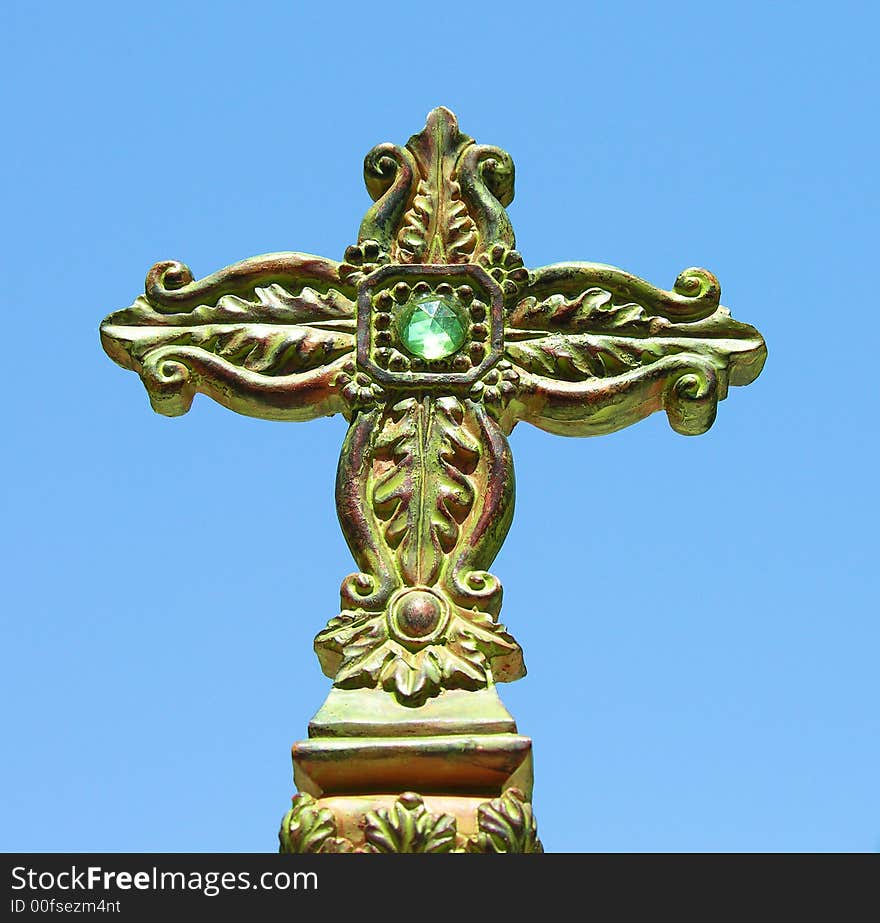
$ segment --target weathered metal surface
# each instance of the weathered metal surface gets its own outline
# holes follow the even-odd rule
[[[478,734],[457,733],[446,736],[340,737],[313,738],[296,743],[293,748],[294,777],[299,789],[317,797],[406,790],[408,780],[417,779],[422,792],[489,796],[499,794],[509,787],[516,787],[530,797],[532,789],[532,741],[526,736],[506,733]]]
[[[462,711],[461,726],[429,702],[446,702],[451,692],[484,690],[525,675],[521,649],[499,621],[502,586],[489,571],[514,515],[514,472],[507,436],[519,421],[562,435],[585,436],[612,432],[664,409],[674,430],[691,435],[707,431],[730,385],[747,385],[757,377],[767,354],[756,329],[733,319],[720,302],[720,285],[707,269],[685,269],[667,292],[610,265],[566,263],[526,270],[505,208],[513,199],[514,167],[509,154],[462,135],[452,113],[440,107],[429,114],[425,128],[404,146],[380,144],[365,157],[364,175],[373,203],[342,263],[301,253],[275,253],[243,261],[197,281],[185,264],[161,261],[148,272],[145,294],[101,324],[102,343],[115,362],[140,374],[155,410],[168,416],[186,413],[197,391],[240,413],[270,419],[299,421],[341,412],[350,423],[339,465],[336,495],[340,523],[359,570],[342,581],[341,611],[314,640],[321,665],[338,690],[371,690],[378,694],[352,723],[325,706],[321,735],[333,736],[359,725],[373,733],[384,725],[388,736],[438,734],[438,728],[508,728],[487,698]],[[447,328],[439,332],[444,348],[422,350],[407,321],[421,305],[441,305]]]
[[[316,799],[304,792],[294,796],[292,809],[284,816],[279,834],[280,852],[293,854],[316,853],[543,853],[531,805],[517,788],[510,788],[497,798],[490,801],[462,796],[426,796],[410,792],[396,796],[380,795],[364,797]]]

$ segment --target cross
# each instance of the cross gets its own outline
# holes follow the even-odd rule
[[[668,292],[613,266],[579,261],[526,269],[505,210],[514,196],[514,164],[508,153],[462,134],[451,111],[438,107],[405,146],[381,143],[365,157],[364,176],[372,204],[342,262],[292,251],[246,259],[199,280],[180,261],[159,262],[147,273],[145,293],[101,324],[102,346],[117,363],[140,374],[155,411],[172,416],[187,412],[197,391],[244,415],[297,422],[339,413],[350,423],[339,462],[336,491],[337,515],[359,571],[342,581],[340,613],[316,636],[314,649],[334,688],[293,755],[300,792],[281,829],[283,851],[526,851],[539,848],[528,798],[531,782],[530,746],[501,704],[493,686],[525,675],[521,648],[498,620],[503,590],[489,570],[511,524],[514,501],[513,463],[507,436],[519,421],[568,437],[608,434],[663,409],[676,432],[695,436],[708,430],[730,385],[748,385],[759,375],[767,353],[761,335],[720,305],[720,283],[707,269],[685,269]],[[358,808],[354,796],[374,800]]]

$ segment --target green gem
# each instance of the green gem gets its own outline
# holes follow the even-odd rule
[[[405,346],[412,354],[428,360],[444,358],[453,354],[462,346],[465,338],[465,324],[451,300],[441,296],[425,295],[410,301],[406,307],[400,332]]]

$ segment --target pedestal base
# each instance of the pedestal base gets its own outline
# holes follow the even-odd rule
[[[437,698],[420,709],[403,709],[377,697],[346,700],[335,690],[310,725],[310,738],[293,745],[294,779],[300,791],[284,819],[279,836],[283,853],[365,852],[396,853],[445,852],[510,853],[542,852],[530,803],[533,782],[531,739],[516,733],[516,727],[493,688],[467,698],[457,694]]]

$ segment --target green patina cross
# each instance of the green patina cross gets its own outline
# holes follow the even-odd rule
[[[454,114],[440,107],[405,147],[381,143],[365,160],[366,186],[375,201],[343,263],[300,253],[277,253],[245,260],[197,282],[181,262],[159,262],[147,276],[145,296],[105,319],[100,331],[105,349],[116,362],[139,373],[158,412],[174,416],[187,411],[197,390],[240,413],[271,419],[302,420],[341,412],[352,422],[340,463],[337,497],[341,523],[360,572],[345,580],[341,611],[316,641],[324,670],[343,688],[381,686],[407,702],[420,702],[445,687],[472,688],[522,675],[521,650],[496,621],[502,588],[487,571],[508,530],[513,510],[513,471],[506,436],[520,420],[563,435],[584,436],[616,431],[662,408],[676,431],[695,435],[708,429],[729,385],[748,385],[761,371],[766,352],[762,337],[719,305],[720,285],[708,270],[686,269],[667,293],[613,266],[566,262],[531,271],[524,268],[505,209],[513,197],[514,164],[507,153],[460,134]]]
[[[708,430],[730,385],[747,385],[759,375],[767,353],[760,334],[721,307],[719,281],[705,269],[685,269],[667,292],[610,265],[565,262],[533,270],[524,267],[505,208],[513,199],[514,167],[509,154],[462,135],[452,112],[439,107],[404,147],[381,143],[365,157],[365,181],[373,202],[342,262],[290,251],[254,257],[196,281],[186,265],[160,262],[147,274],[145,294],[104,320],[100,336],[109,356],[141,376],[156,412],[184,414],[199,391],[237,412],[269,419],[301,421],[341,412],[350,423],[338,468],[336,510],[359,571],[342,582],[341,611],[315,639],[321,666],[339,690],[382,689],[413,710],[447,690],[479,690],[524,675],[521,648],[498,621],[502,586],[488,571],[512,522],[514,495],[513,464],[506,436],[520,420],[561,435],[586,436],[612,432],[663,408],[676,432],[695,435]]]

